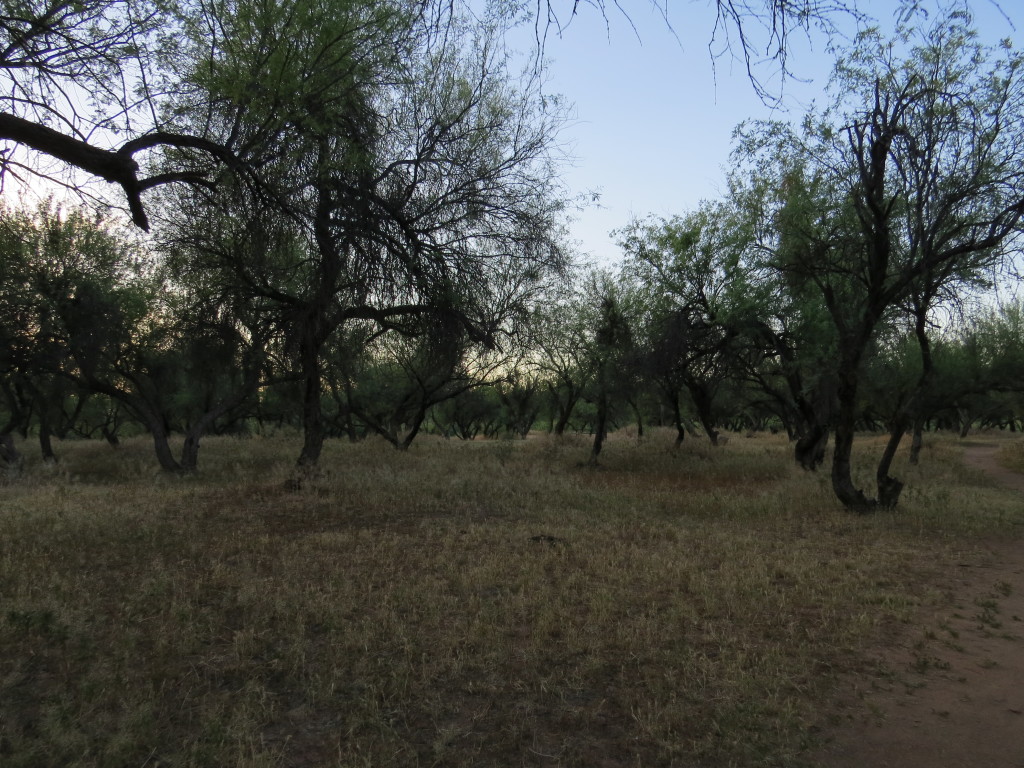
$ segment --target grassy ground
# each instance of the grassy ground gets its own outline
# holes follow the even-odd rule
[[[144,440],[112,450],[101,444],[64,444],[58,468],[30,463],[24,478],[0,488],[0,762],[7,768],[53,766],[799,766],[839,674],[866,672],[866,651],[902,627],[919,609],[946,599],[930,579],[936,564],[988,537],[1018,535],[1024,516],[1019,500],[961,468],[954,440],[930,439],[920,468],[899,467],[909,486],[898,512],[862,517],[843,512],[833,501],[825,477],[795,469],[782,438],[736,436],[716,451],[694,440],[674,452],[667,432],[637,441],[622,433],[609,440],[599,468],[585,467],[585,440],[467,443],[423,439],[404,455],[379,442],[328,444],[321,477],[297,492],[286,483],[299,445],[287,439],[206,439],[198,476],[183,478],[160,475]],[[881,445],[868,438],[859,445],[876,457]]]
[[[1016,440],[1007,443],[1001,446],[997,459],[1002,466],[1020,473],[1024,473],[1024,440]]]

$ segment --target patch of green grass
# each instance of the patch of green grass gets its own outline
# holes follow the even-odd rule
[[[65,443],[57,469],[30,462],[23,478],[0,489],[0,761],[5,766],[175,765],[220,766],[794,765],[800,763],[838,674],[870,671],[868,649],[887,638],[922,607],[946,599],[928,585],[936,564],[980,537],[1016,530],[1023,512],[993,490],[984,513],[973,513],[978,487],[962,488],[951,468],[957,452],[935,445],[919,468],[903,467],[911,491],[895,513],[851,516],[833,501],[825,473],[807,474],[794,467],[784,438],[735,437],[719,450],[694,440],[673,451],[671,433],[656,432],[642,441],[612,435],[596,469],[584,465],[588,446],[583,438],[463,443],[426,438],[400,454],[381,441],[327,444],[321,473],[296,491],[288,482],[297,445],[293,438],[206,439],[198,475],[181,478],[157,473],[145,440],[128,440],[118,451],[93,443]]]

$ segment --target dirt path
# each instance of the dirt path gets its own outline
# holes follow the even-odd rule
[[[968,466],[980,470],[1002,484],[1024,493],[1024,475],[999,465],[996,458],[1001,446],[997,444],[971,444],[965,450],[964,461]]]
[[[1019,542],[993,542],[984,550],[950,566],[949,585],[953,606],[926,618],[919,634],[908,636],[901,647],[887,650],[879,661],[895,673],[889,678],[850,680],[845,696],[850,703],[848,712],[827,736],[827,746],[810,757],[828,768],[896,767],[909,768],[1024,768],[1024,546]],[[965,463],[1024,493],[1024,476],[996,464],[997,445],[977,445],[966,448]]]

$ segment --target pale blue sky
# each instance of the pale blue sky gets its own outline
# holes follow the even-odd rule
[[[788,111],[773,110],[759,100],[742,64],[724,57],[713,63],[708,48],[714,24],[714,12],[704,0],[670,3],[670,17],[676,37],[646,0],[625,0],[637,33],[615,8],[609,10],[608,23],[592,8],[584,7],[561,37],[551,33],[546,44],[551,65],[548,91],[562,94],[573,106],[574,122],[564,131],[564,140],[576,163],[564,177],[573,193],[601,192],[600,206],[580,213],[571,231],[581,251],[601,263],[618,261],[620,254],[609,231],[648,214],[668,216],[694,209],[701,199],[717,198],[724,188],[733,129],[746,118],[798,118],[815,97],[820,98],[832,69],[824,38],[795,36],[788,67],[804,81],[791,80],[783,86],[783,102]],[[972,6],[982,38],[993,42],[1008,36],[1024,45],[1024,4],[1017,0],[1000,0],[1001,13],[989,0],[974,0]],[[860,0],[859,7],[890,28],[896,3],[891,0]]]

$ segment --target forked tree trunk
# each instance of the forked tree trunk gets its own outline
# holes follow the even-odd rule
[[[558,396],[557,392],[554,388],[549,386],[549,391],[554,401],[557,412],[557,418],[553,427],[553,433],[558,436],[563,435],[568,426],[573,411],[579,398],[570,393],[564,404]]]
[[[927,330],[926,310],[931,298],[926,294],[922,301],[916,305],[915,330],[922,361],[922,370],[915,387],[905,402],[895,415],[889,429],[890,436],[876,472],[879,505],[886,508],[895,508],[904,485],[902,481],[892,477],[889,473],[897,451],[908,426],[912,426],[914,434],[910,460],[912,464],[916,464],[920,453],[922,438],[922,430],[921,405],[932,376],[933,364]]]
[[[184,471],[193,472],[197,470],[198,462],[198,455],[201,439],[217,420],[239,406],[252,394],[256,391],[259,381],[259,374],[249,373],[245,382],[240,389],[210,409],[187,430],[183,444],[180,463]]]
[[[422,403],[421,403],[416,412],[403,439],[394,443],[395,447],[403,451],[407,451],[418,434],[426,417],[429,406],[425,403],[426,397]]]
[[[915,334],[917,338],[921,355],[922,369],[917,383],[917,387],[908,403],[907,412],[912,420],[912,428],[913,434],[908,462],[912,465],[918,465],[923,442],[923,434],[924,420],[922,416],[922,406],[933,375],[934,365],[931,350],[930,341],[927,334],[927,317],[926,309],[931,299],[931,293],[926,293],[916,305],[915,324]]]
[[[711,397],[704,386],[698,383],[687,385],[697,411],[698,418],[708,437],[713,447],[718,445],[719,432],[715,429],[713,421]]]

